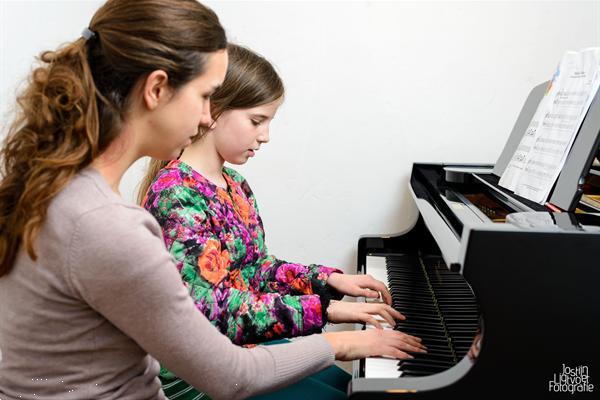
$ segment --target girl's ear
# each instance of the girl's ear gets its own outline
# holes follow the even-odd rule
[[[150,110],[154,110],[161,104],[163,104],[171,98],[173,94],[173,90],[168,84],[168,74],[162,70],[155,70],[147,76],[142,87],[142,96],[145,107]]]

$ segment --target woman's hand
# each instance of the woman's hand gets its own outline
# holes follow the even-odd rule
[[[371,357],[386,357],[400,359],[406,359],[415,358],[409,354],[409,352],[416,353],[426,353],[425,347],[420,343],[422,339],[393,330],[370,329],[358,331],[328,332],[321,334],[327,339],[334,349],[336,359],[342,361],[349,361],[362,358]]]
[[[478,332],[475,337],[473,341],[472,345],[469,350],[467,355],[471,360],[475,360],[479,355],[481,346],[482,334]]]
[[[370,275],[356,275],[336,273],[332,273],[327,280],[327,284],[342,294],[356,297],[361,296],[368,298],[378,298],[381,293],[383,301],[390,306],[392,301],[389,291],[384,283],[375,279]]]
[[[328,320],[333,323],[368,323],[382,330],[382,325],[374,316],[381,316],[392,328],[396,324],[395,319],[405,320],[405,316],[388,305],[383,303],[362,303],[348,302],[332,300],[327,309]]]

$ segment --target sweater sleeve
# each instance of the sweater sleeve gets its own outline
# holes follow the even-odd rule
[[[236,181],[238,181],[256,215],[257,223],[257,236],[261,238],[261,252],[267,255],[258,260],[255,276],[252,282],[256,285],[255,289],[264,292],[287,294],[318,294],[321,298],[325,310],[331,298],[339,300],[344,296],[327,285],[327,280],[332,273],[344,273],[339,269],[317,264],[304,265],[285,261],[269,254],[265,241],[265,233],[256,198],[247,181],[234,171],[229,169]]]
[[[322,303],[319,295],[311,292],[290,294],[266,293],[252,290],[245,284],[249,281],[242,276],[249,269],[232,269],[228,250],[223,248],[208,215],[209,211],[187,187],[177,186],[154,194],[160,198],[154,198],[147,205],[150,211],[160,222],[168,249],[173,256],[181,276],[196,306],[221,332],[225,334],[236,344],[256,343],[274,339],[307,335],[319,332],[325,323],[322,310]]]
[[[169,254],[165,249],[160,228],[148,213],[138,207],[110,204],[91,211],[81,216],[71,242],[68,259],[69,282],[76,294],[169,369],[195,387],[216,399],[237,399],[274,390],[299,380],[333,363],[333,349],[323,337],[315,335],[288,344],[247,349],[236,346],[216,329],[195,307],[180,278]]]
[[[269,255],[259,261],[259,268],[257,268],[254,282],[258,283],[258,290],[265,292],[277,292],[281,294],[290,294],[294,295],[307,294],[317,294],[323,299],[334,299],[339,300],[344,296],[327,285],[327,280],[332,273],[344,273],[338,269],[316,264],[305,265],[297,263],[292,263],[279,259],[272,255]]]

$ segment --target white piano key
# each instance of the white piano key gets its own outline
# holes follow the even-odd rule
[[[365,358],[365,378],[397,378],[401,376],[402,372],[398,370],[398,366],[399,360],[393,358],[375,357]],[[366,273],[372,276],[376,279],[383,282],[388,286],[386,263],[385,257],[377,256],[366,256]],[[381,322],[383,330],[394,330],[381,316],[376,314],[375,319]],[[364,329],[376,329],[374,325],[367,324]],[[377,299],[368,299],[365,301],[380,301]]]
[[[383,320],[378,318],[380,316],[375,316],[375,319],[379,321],[383,321],[385,322],[380,322],[383,330],[393,330],[394,327],[393,327],[388,323]],[[376,329],[375,325],[367,324],[365,325],[365,329]]]
[[[365,358],[365,378],[396,378],[400,377],[401,373],[398,369],[398,364],[399,360],[387,358],[374,357],[372,358]]]
[[[376,279],[383,282],[387,285],[387,276],[386,261],[385,257],[377,256],[366,256],[366,273],[372,276]]]
[[[375,256],[366,256],[366,273],[370,275],[375,279],[380,281],[384,283],[388,286],[387,275],[386,262],[385,257]],[[364,301],[369,302],[377,302],[381,301],[381,298],[369,298]]]

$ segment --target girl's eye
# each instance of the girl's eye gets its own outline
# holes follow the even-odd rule
[[[211,96],[212,95],[203,95],[203,99],[208,101],[209,99],[210,101]]]
[[[260,125],[260,121],[252,120],[251,121],[254,126],[256,126]]]

